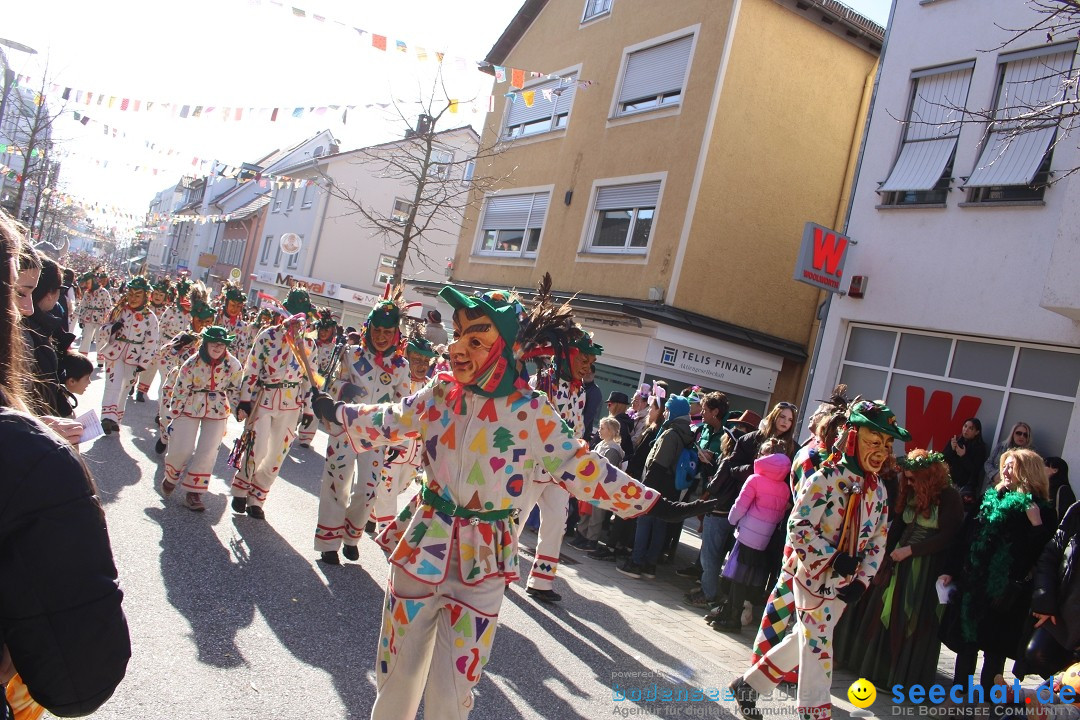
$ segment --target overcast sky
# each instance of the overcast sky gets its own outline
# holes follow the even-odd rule
[[[391,0],[190,0],[174,4],[156,0],[37,0],[6,5],[0,36],[38,49],[36,56],[5,49],[13,69],[20,74],[48,78],[57,85],[134,100],[212,105],[216,107],[283,107],[385,103],[394,98],[410,100],[429,93],[435,64],[416,61],[416,45],[472,60],[482,60],[520,6],[519,0]],[[62,161],[65,190],[84,199],[144,212],[154,193],[174,183],[196,156],[234,164],[254,160],[278,147],[289,146],[329,127],[346,149],[393,138],[404,129],[383,111],[373,109],[353,111],[343,127],[339,112],[298,120],[282,117],[278,122],[175,119],[166,115],[69,102],[68,108],[93,118],[85,127],[75,122],[70,112],[57,123],[55,135],[73,154]],[[489,77],[470,67],[450,63],[443,70],[451,97],[485,97],[492,92]],[[847,4],[881,24],[886,23],[891,0],[847,0]],[[388,36],[391,52],[373,51],[370,36],[360,36],[353,27]],[[483,115],[465,112],[443,126],[481,124]],[[171,157],[145,151],[146,142],[178,151]],[[169,170],[159,175],[132,171],[135,164]],[[392,51],[397,38],[408,44],[409,53]],[[113,127],[127,133],[127,140],[111,137]],[[292,5],[308,11],[304,19],[292,14]],[[314,13],[326,18],[325,23],[312,20]],[[410,115],[420,111],[416,105],[405,110]]]

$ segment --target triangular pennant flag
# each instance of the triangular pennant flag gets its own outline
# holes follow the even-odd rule
[[[379,50],[385,51],[387,46],[387,40],[386,36],[373,34],[372,37],[372,46]]]
[[[496,82],[504,82],[506,79],[506,70],[504,66],[493,66],[494,70]]]
[[[521,94],[526,106],[531,108],[535,102],[535,91],[529,90],[531,91],[523,91]]]
[[[524,70],[513,68],[511,70],[511,87],[518,88],[522,88],[524,84]]]
[[[407,52],[407,47],[405,42],[401,40],[395,40],[396,49],[400,52],[405,53]]]

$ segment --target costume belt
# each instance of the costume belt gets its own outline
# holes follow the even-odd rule
[[[423,503],[444,514],[468,519],[470,525],[477,525],[480,521],[493,522],[506,519],[512,516],[516,517],[518,513],[517,509],[511,508],[503,510],[475,511],[458,505],[447,500],[424,485],[421,490],[421,496]]]
[[[122,336],[118,336],[118,340],[122,342],[126,342],[130,344],[144,344],[144,341],[139,341],[130,339]]]
[[[291,388],[299,387],[300,383],[298,382],[289,382],[267,383],[258,382],[258,385],[266,389]]]

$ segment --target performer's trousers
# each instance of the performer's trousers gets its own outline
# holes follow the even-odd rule
[[[298,435],[300,445],[309,447],[313,439],[318,428],[319,422],[315,420],[314,415],[303,415],[304,420],[310,417],[311,421],[305,426],[302,422]]]
[[[767,601],[752,648],[751,662],[755,663],[787,635],[796,621],[796,614],[793,587],[793,576],[785,570],[781,569],[775,585]],[[785,677],[788,682],[797,682],[797,672],[792,671]]]
[[[134,381],[133,375],[135,366],[126,364],[120,360],[108,360],[106,364],[106,381],[102,399],[102,419],[112,419],[118,423],[122,422],[125,410],[127,398],[127,391]]]
[[[557,571],[561,546],[565,533],[570,493],[556,482],[531,482],[526,485],[522,498],[522,517],[528,517],[534,504],[540,507],[540,524],[534,561],[527,583],[527,587],[539,590],[551,590]],[[517,525],[519,536],[524,526],[524,521]]]
[[[371,714],[371,720],[414,720],[421,698],[425,700],[425,720],[465,720],[473,707],[472,690],[480,680],[483,667],[489,660],[506,582],[502,577],[489,577],[477,585],[465,585],[459,578],[458,542],[452,541],[448,576],[442,584],[434,585],[419,582],[392,565],[382,616],[382,627],[376,661],[377,696]]]
[[[337,551],[343,543],[354,546],[358,544],[370,515],[374,503],[376,492],[382,479],[382,468],[385,452],[380,448],[358,454],[354,451],[342,429],[335,426],[339,432],[329,435],[320,493],[319,511],[314,547],[317,552]],[[354,482],[354,470],[360,474]]]
[[[137,390],[145,394],[153,384],[156,378],[160,375],[161,379],[161,384],[164,385],[166,374],[168,370],[168,366],[152,361],[151,365],[138,374],[137,379]],[[161,394],[159,389],[159,396]]]
[[[295,437],[295,430],[300,414],[300,408],[289,410],[270,410],[255,408],[256,417],[253,423],[255,435],[250,459],[242,458],[241,467],[235,474],[230,493],[237,497],[246,497],[248,505],[260,507],[264,504],[267,495],[275,481]]]
[[[831,717],[832,638],[835,627],[847,605],[839,600],[828,600],[813,611],[798,610],[796,623],[782,640],[771,648],[744,676],[745,681],[761,694],[771,692],[787,673],[798,667],[797,705],[800,717],[827,720]]]
[[[180,484],[186,492],[204,493],[207,491],[211,474],[226,430],[227,420],[200,419],[182,416],[174,420],[169,431],[170,438],[165,459],[165,474],[168,481],[175,485]],[[180,479],[186,465],[182,483]]]
[[[384,477],[378,488],[374,506],[375,521],[381,528],[395,518],[398,513],[398,498],[408,487],[410,482],[419,471],[418,467],[408,462],[389,463],[384,469]]]
[[[84,355],[89,353],[92,341],[100,325],[86,322],[82,330],[82,334],[79,347],[79,351]]]

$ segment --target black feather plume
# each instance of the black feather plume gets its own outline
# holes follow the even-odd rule
[[[552,279],[549,273],[545,273],[537,288],[535,303],[522,322],[517,338],[516,347],[518,357],[524,360],[539,356],[552,355],[554,364],[561,376],[568,365],[570,344],[581,336],[584,331],[575,324],[572,308],[568,300],[560,303],[551,296]]]

